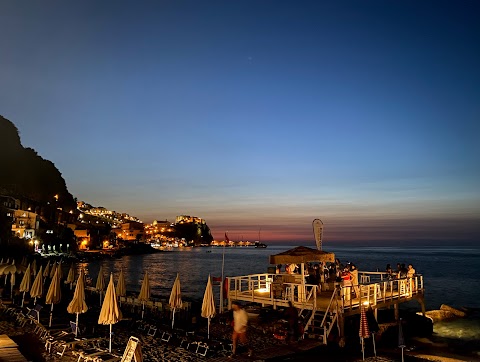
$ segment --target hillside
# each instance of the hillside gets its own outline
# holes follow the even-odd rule
[[[57,168],[51,161],[43,159],[33,148],[25,148],[21,143],[19,131],[13,123],[0,115],[0,194],[14,196],[19,196],[28,198],[33,201],[40,203],[52,202],[55,195],[58,195],[58,206],[73,209],[76,205],[73,197],[68,191],[65,181]]]

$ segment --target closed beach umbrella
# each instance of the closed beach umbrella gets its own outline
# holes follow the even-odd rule
[[[17,269],[17,268],[14,263],[14,261],[13,260],[11,264],[4,265],[0,270],[0,275],[5,275],[5,284],[6,286],[8,276],[9,274],[13,274],[16,273]]]
[[[360,325],[359,331],[359,335],[361,339],[362,353],[362,357],[364,361],[364,339],[370,337],[370,332],[368,327],[368,323],[366,315],[364,306],[361,306]]]
[[[140,293],[138,298],[142,303],[142,320],[144,316],[144,308],[145,302],[149,300],[150,298],[150,286],[147,272],[145,272],[144,278],[142,282]]]
[[[103,266],[101,266],[99,272],[96,283],[96,289],[99,293],[100,297],[100,306],[102,302],[102,293],[105,289],[106,286],[105,281],[104,275]]]
[[[60,280],[63,279],[62,265],[62,261],[61,259],[57,266],[58,274],[58,276]]]
[[[59,275],[58,268],[57,268],[55,273],[51,281],[49,288],[47,292],[45,304],[51,304],[50,318],[49,321],[49,327],[51,327],[52,321],[53,312],[53,308],[54,304],[58,304],[60,302],[61,298],[61,288]]]
[[[123,271],[123,269],[121,269],[121,271],[119,275],[119,278],[117,282],[116,290],[116,294],[119,299],[126,296],[126,286],[125,279]],[[121,301],[120,304],[121,306]]]
[[[34,277],[35,276],[36,278],[37,272],[37,266],[36,259],[34,259],[31,265],[31,271]]]
[[[7,259],[7,262],[6,263],[2,263],[0,266],[0,275],[2,275],[5,269],[8,267],[13,266],[11,265],[15,266],[14,260],[10,263]]]
[[[178,272],[170,295],[169,304],[173,311],[172,318],[172,328],[173,330],[175,314],[175,310],[182,307],[181,291],[179,275]]]
[[[44,283],[46,279],[50,274],[50,262],[49,260],[43,272],[44,281]]]
[[[98,324],[110,325],[110,331],[109,352],[111,352],[112,338],[112,324],[116,324],[121,318],[121,313],[117,303],[117,299],[114,285],[113,276],[112,272],[110,275],[110,279],[100,313],[98,321]]]
[[[54,262],[51,266],[50,272],[49,275],[50,278],[53,278],[56,272],[57,266],[56,262],[55,264]]]
[[[75,281],[75,271],[74,264],[72,261],[71,268],[70,266],[69,272],[67,276],[65,283],[70,284],[70,290],[72,290],[74,281]]]
[[[72,300],[67,307],[68,313],[76,313],[76,325],[75,336],[79,335],[78,334],[78,319],[80,313],[84,313],[88,310],[88,306],[86,304],[85,300],[84,279],[84,275],[83,270],[81,270],[78,278],[74,295]]]
[[[11,279],[10,277],[11,287],[11,291],[12,301],[14,296],[13,294],[13,290],[16,280],[16,273],[11,273]]]
[[[43,267],[41,265],[40,268],[38,272],[30,290],[30,296],[35,299],[34,300],[34,304],[36,304],[36,300],[37,298],[41,298],[43,295],[43,275],[42,271]]]
[[[31,283],[31,268],[29,264],[24,275],[21,282],[19,290],[21,292],[23,292],[22,301],[21,307],[23,307],[24,301],[25,293],[30,291]]]
[[[211,281],[210,275],[209,275],[207,284],[204,295],[201,311],[201,316],[208,319],[207,330],[207,338],[209,339],[210,320],[215,314],[216,313],[214,300],[213,289]]]
[[[404,348],[406,347],[405,343],[404,338],[402,327],[402,320],[400,317],[399,322],[398,341],[398,347],[401,348],[402,355],[402,362],[404,362]]]

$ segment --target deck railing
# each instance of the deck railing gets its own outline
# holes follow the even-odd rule
[[[247,300],[254,302],[267,303],[272,305],[279,304],[285,304],[291,300],[297,308],[305,309],[307,304],[309,305],[308,310],[315,306],[316,308],[318,288],[318,285],[296,283],[292,282],[281,282],[282,292],[277,296],[273,290],[274,279],[278,274],[267,274],[254,274],[245,276],[229,277],[229,296],[235,299]]]
[[[417,274],[412,278],[388,279],[387,273],[377,272],[359,272],[359,285],[349,287],[341,286],[341,297],[344,309],[350,309],[357,308],[363,304],[375,305],[382,302],[392,302],[399,299],[407,299],[412,297],[417,294],[423,293],[424,289],[423,280],[423,275]]]
[[[276,305],[284,305],[291,300],[298,309],[317,309],[317,294],[319,290],[318,285],[305,284],[290,282],[281,282],[282,290],[281,294],[275,294],[273,290],[274,278],[280,275],[264,273],[244,276],[230,277],[229,282],[230,297],[241,300]],[[339,288],[341,302],[344,309],[355,309],[364,304],[375,305],[379,303],[411,298],[415,294],[423,293],[423,276],[419,274],[410,279],[406,278],[398,279],[387,279],[387,274],[382,272],[359,272],[359,285],[348,287],[343,286],[339,283],[335,283],[335,288]]]

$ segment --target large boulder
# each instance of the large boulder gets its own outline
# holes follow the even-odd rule
[[[443,304],[442,304],[440,308],[440,310],[447,311],[453,314],[454,316],[459,317],[464,317],[468,314],[464,311],[462,311],[447,305]]]
[[[434,323],[440,321],[453,318],[459,317],[464,318],[467,314],[466,312],[452,307],[444,304],[442,304],[439,310],[435,310],[429,311],[426,312],[426,316],[431,319]]]

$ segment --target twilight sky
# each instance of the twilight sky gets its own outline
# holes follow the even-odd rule
[[[59,168],[71,193],[80,200],[139,217],[144,221],[173,219],[179,213],[203,217],[219,240],[227,230],[231,239],[257,239],[260,228],[262,241],[304,242],[313,246],[312,220],[319,217],[325,223],[324,242],[346,240],[480,240],[480,3],[476,1],[347,1],[179,1],[32,1],[4,0],[0,2],[0,113],[19,128],[23,145],[32,148]]]

